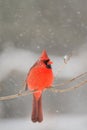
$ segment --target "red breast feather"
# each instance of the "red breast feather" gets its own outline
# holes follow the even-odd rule
[[[47,68],[42,65],[43,66],[39,65],[41,66],[38,65],[31,70],[27,79],[29,88],[32,90],[37,90],[35,89],[42,90],[47,87],[50,87],[52,85],[53,79],[53,75],[52,70]]]

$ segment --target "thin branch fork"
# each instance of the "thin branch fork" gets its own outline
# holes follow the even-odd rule
[[[87,72],[85,72],[71,79],[66,81],[63,83],[58,84],[54,84],[53,86],[58,87],[60,87],[68,84],[76,80],[76,79],[80,79],[81,78],[87,74]]]
[[[37,90],[33,90],[35,91],[25,91],[21,93],[20,94],[20,90],[18,94],[11,95],[7,96],[0,97],[0,101],[3,101],[13,99],[20,97],[21,97],[33,94],[34,93],[39,91]]]
[[[83,81],[76,85],[75,86],[64,89],[57,89],[54,87],[58,87],[66,85],[77,79],[81,78],[81,77],[86,75],[87,73],[87,72],[86,72],[78,76],[75,76],[77,77],[70,79],[72,80],[69,80],[64,83],[58,84],[55,85],[55,83],[51,88],[47,88],[52,90],[51,91],[58,93],[61,93],[70,91],[80,87],[86,84],[87,82],[87,80]],[[0,101],[5,101],[6,100],[13,99],[24,96],[31,95],[33,93],[39,91],[37,90],[33,91],[20,91],[18,92],[20,93],[16,94],[13,95],[0,97]]]
[[[76,85],[75,86],[64,89],[56,89],[55,87],[51,88],[51,91],[58,93],[62,93],[71,91],[80,87],[86,84],[87,84],[87,80],[85,80]]]
[[[9,100],[9,99],[13,99],[17,98],[21,96],[27,96],[27,95],[32,93],[28,92],[25,92],[27,93],[20,93],[8,96],[6,96],[0,97],[0,101]]]

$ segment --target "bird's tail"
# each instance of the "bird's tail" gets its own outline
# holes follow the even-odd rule
[[[38,100],[36,98],[34,94],[33,95],[33,100],[32,113],[32,117],[31,118],[33,122],[42,122],[43,118],[42,107],[42,95],[40,96]]]

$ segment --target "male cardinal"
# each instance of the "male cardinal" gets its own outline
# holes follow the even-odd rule
[[[26,79],[26,89],[29,89],[30,91],[34,91],[33,96],[33,101],[32,114],[31,118],[33,122],[38,122],[36,121],[41,122],[43,120],[42,105],[42,93],[44,89],[49,88],[52,86],[53,80],[54,78],[51,66],[52,62],[49,58],[45,50],[44,49],[41,55],[34,65],[30,68],[29,72]]]

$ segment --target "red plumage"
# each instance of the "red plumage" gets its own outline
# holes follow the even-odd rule
[[[40,57],[35,64],[31,67],[26,79],[26,85],[28,89],[32,91],[36,90],[39,92],[34,92],[33,95],[33,105],[32,116],[31,118],[33,122],[38,122],[36,121],[41,122],[43,120],[42,105],[42,94],[43,90],[52,86],[53,80],[54,78],[51,66],[52,63],[49,58],[45,50],[44,50],[41,55]]]

